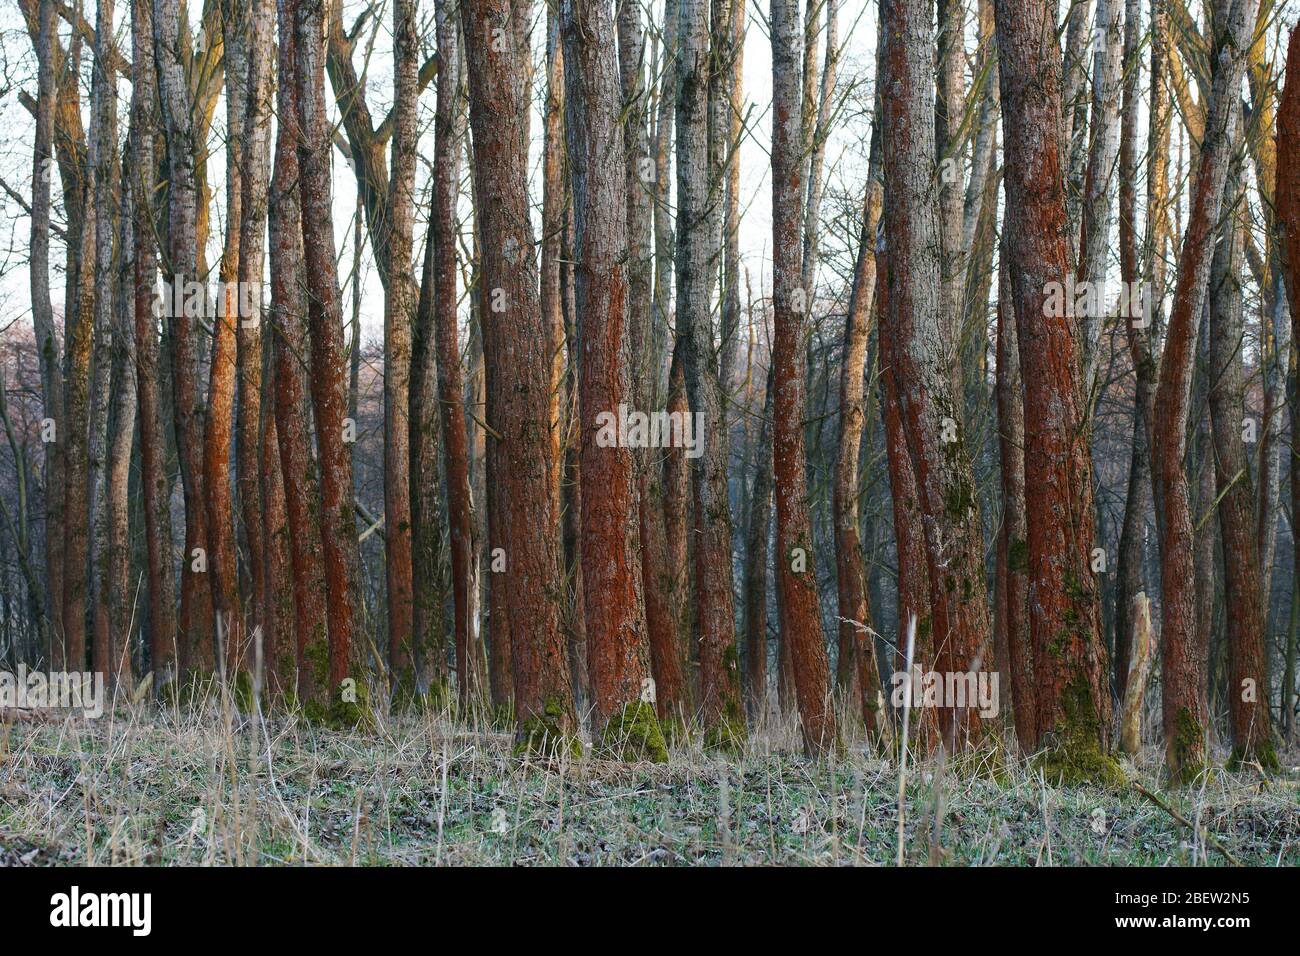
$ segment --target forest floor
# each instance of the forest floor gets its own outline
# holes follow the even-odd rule
[[[96,720],[46,717],[0,723],[0,865],[117,864],[305,864],[412,865],[440,864],[653,865],[705,864],[891,865],[898,851],[898,767],[854,745],[832,763],[801,757],[793,723],[770,726],[752,736],[744,754],[724,760],[689,741],[675,749],[668,764],[622,764],[586,757],[545,765],[513,755],[510,734],[459,725],[442,716],[405,714],[366,732],[325,731],[293,718],[245,719],[216,703],[180,713],[125,706]],[[1199,786],[1171,792],[1161,788],[1156,749],[1125,767],[1131,783],[1121,789],[1056,788],[1010,756],[998,776],[958,776],[936,756],[908,769],[902,846],[908,864],[979,865],[1132,865],[1207,864],[1300,865],[1300,754],[1282,754],[1288,772],[1270,778],[1219,771]]]

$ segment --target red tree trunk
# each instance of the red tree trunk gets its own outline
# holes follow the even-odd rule
[[[1110,698],[1105,679],[1107,660],[1101,635],[1098,587],[1089,562],[1094,540],[1091,468],[1077,329],[1069,317],[1052,315],[1046,301],[1050,283],[1065,283],[1069,267],[1060,144],[1060,53],[1048,7],[1025,0],[997,0],[995,11],[1001,95],[1006,136],[1006,244],[1024,389],[1028,599],[1035,682],[1038,688],[1037,739],[1051,748],[1046,765],[1053,774],[1102,780],[1115,771],[1106,756]]]
[[[550,430],[550,332],[539,307],[534,245],[528,210],[525,118],[521,100],[527,55],[520,45],[510,5],[503,0],[469,0],[461,8],[468,72],[481,249],[482,312],[489,399],[489,425],[497,432],[498,464],[490,478],[499,485],[502,553],[488,556],[506,562],[493,581],[494,602],[498,584],[503,584],[509,620],[518,737],[521,747],[551,751],[577,731],[560,613],[559,519],[552,494],[540,494],[553,470]]]
[[[803,217],[805,137],[799,109],[799,73],[800,35],[797,0],[772,0],[773,127],[772,132],[774,373],[774,472],[777,521],[777,568],[783,608],[781,633],[790,646],[805,750],[816,755],[836,749],[838,742],[825,641],[823,635],[807,494],[805,428],[807,366],[804,331],[811,290],[802,288],[801,226]]]
[[[972,472],[962,433],[941,296],[940,226],[937,186],[933,172],[934,141],[932,65],[933,25],[924,2],[892,0],[882,5],[881,16],[885,42],[882,79],[885,234],[889,257],[887,311],[882,314],[882,325],[889,324],[891,364],[923,519],[938,670],[964,674],[994,663],[986,595],[982,532]],[[940,712],[949,746],[962,747],[978,741],[981,731],[977,710],[967,700],[960,708],[953,699]]]
[[[627,340],[629,282],[623,263],[628,245],[625,165],[609,162],[622,146],[622,95],[613,45],[614,22],[606,0],[573,0],[562,11],[568,129],[568,151],[576,224],[575,275],[577,314],[582,317],[580,372],[583,589],[593,729],[605,748],[628,759],[667,759],[655,712],[641,697],[650,670],[642,591],[637,476],[633,451],[617,438],[612,445],[600,439],[602,414],[616,420],[633,393]]]
[[[343,700],[339,692],[352,664],[353,615],[358,594],[354,586],[358,549],[353,506],[352,463],[345,436],[347,378],[333,226],[330,169],[331,128],[325,113],[323,55],[324,0],[291,0],[294,17],[298,135],[299,185],[310,341],[311,385],[321,472],[321,537],[324,562],[329,635],[328,674],[331,708],[335,717],[347,723],[357,718],[353,702]]]
[[[1255,18],[1256,0],[1233,0],[1220,50],[1215,51],[1213,87],[1181,254],[1155,403],[1154,434],[1155,480],[1163,518],[1161,526],[1162,580],[1162,707],[1167,769],[1174,782],[1191,782],[1204,767],[1208,714],[1200,676],[1204,663],[1196,649],[1196,573],[1193,549],[1193,524],[1184,461],[1193,359],[1207,291],[1213,245],[1232,149],[1231,123]]]

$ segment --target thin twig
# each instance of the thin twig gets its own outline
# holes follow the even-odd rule
[[[1219,851],[1233,866],[1241,866],[1240,862],[1204,827],[1198,827],[1156,795],[1138,783],[1134,783],[1134,787],[1145,797],[1180,823],[1193,831],[1193,833],[1203,837],[1207,844]]]

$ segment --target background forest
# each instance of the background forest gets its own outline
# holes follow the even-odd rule
[[[1277,0],[937,0],[554,0],[135,0],[18,0],[0,33],[0,298],[0,668],[102,672],[118,714],[75,735],[24,708],[6,708],[0,854],[56,860],[508,859],[484,834],[511,835],[508,858],[641,861],[887,859],[1031,862],[1069,860],[1294,862],[1300,840],[1295,773],[1300,593],[1292,520],[1300,501],[1300,459],[1294,449],[1300,273],[1300,41],[1294,6]],[[592,787],[652,784],[614,818],[580,813],[565,831],[566,773]],[[194,790],[203,817],[163,820],[161,845],[131,830],[178,788]],[[628,430],[629,411],[693,425],[700,444]],[[79,805],[38,795],[73,785],[104,803],[88,838]],[[294,804],[317,799],[339,818],[313,836]],[[377,779],[411,770],[409,748],[431,754],[397,798]],[[547,819],[558,798],[560,823],[518,841],[523,807]],[[388,849],[362,839],[379,788]],[[188,780],[191,762],[230,768],[230,779]],[[535,766],[563,766],[556,795]],[[356,784],[326,796],[317,775]],[[1054,827],[1046,789],[1068,809]]]

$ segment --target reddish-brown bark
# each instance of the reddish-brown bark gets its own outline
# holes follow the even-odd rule
[[[772,0],[773,124],[772,128],[773,286],[774,343],[773,352],[774,475],[777,523],[777,571],[782,600],[782,633],[790,648],[805,750],[819,754],[833,750],[838,743],[826,648],[823,634],[807,493],[805,431],[807,365],[804,332],[810,292],[802,287],[801,229],[805,181],[803,165],[806,138],[799,109],[799,20],[796,0]]]
[[[622,146],[622,97],[615,51],[607,39],[614,34],[613,16],[606,0],[574,0],[562,10],[569,165],[576,225],[575,284],[577,314],[582,317],[579,369],[580,375],[583,582],[588,666],[594,733],[605,736],[605,744],[619,753],[644,750],[650,757],[662,752],[662,740],[653,717],[633,724],[622,719],[640,700],[650,670],[642,588],[637,471],[632,449],[617,438],[611,446],[601,439],[601,414],[618,419],[621,407],[634,397],[627,339],[629,283],[623,263],[628,245],[625,166],[608,161]],[[610,740],[609,733],[624,735],[635,729],[634,738]]]
[[[1292,342],[1300,346],[1300,163],[1279,163],[1276,175],[1276,206],[1277,225],[1283,244],[1285,282],[1292,323]],[[1294,157],[1300,154],[1300,27],[1292,27],[1287,54],[1286,82],[1281,94],[1277,119],[1277,150],[1280,155]],[[1287,649],[1283,683],[1283,732],[1289,736],[1294,732],[1296,637],[1293,629]],[[1300,502],[1300,455],[1292,441],[1291,474],[1293,515]],[[1296,366],[1293,356],[1290,377],[1292,410],[1296,408]],[[1293,592],[1292,622],[1297,619],[1296,597]],[[1300,582],[1300,567],[1292,583]]]
[[[294,14],[299,178],[311,364],[311,385],[321,476],[321,539],[324,559],[329,640],[328,678],[332,705],[351,664],[357,547],[353,501],[351,454],[345,440],[344,427],[347,405],[347,382],[341,308],[332,220],[330,168],[331,128],[325,113],[322,35],[324,0],[287,0]]]
[[[1089,562],[1094,540],[1090,451],[1080,368],[1079,331],[1068,317],[1051,315],[1045,303],[1050,283],[1064,283],[1067,277],[1066,208],[1061,169],[1061,59],[1047,7],[1023,0],[998,0],[995,10],[1001,96],[1005,129],[1006,247],[1024,390],[1029,622],[1034,654],[1034,678],[1038,688],[1037,735],[1040,744],[1047,733],[1066,766],[1075,765],[1086,775],[1111,771],[1108,762],[1081,759],[1106,749],[1110,696],[1105,682],[1106,655],[1100,632],[1098,587]]]
[[[1217,478],[1218,514],[1222,540],[1229,679],[1226,688],[1234,767],[1246,762],[1276,766],[1268,701],[1268,681],[1265,650],[1265,612],[1255,520],[1253,485],[1240,425],[1244,415],[1245,372],[1242,353],[1244,336],[1243,297],[1239,273],[1243,267],[1244,213],[1239,169],[1233,168],[1224,200],[1225,221],[1212,265],[1210,296],[1209,406],[1212,417],[1213,454]]]
[[[1191,781],[1205,764],[1205,734],[1208,723],[1207,703],[1199,690],[1204,662],[1196,648],[1196,572],[1193,550],[1193,524],[1184,461],[1193,359],[1208,286],[1215,226],[1218,222],[1233,144],[1231,123],[1255,17],[1256,0],[1234,0],[1216,53],[1213,86],[1178,269],[1155,402],[1154,429],[1155,485],[1164,520],[1160,525],[1162,568],[1162,708],[1167,770],[1174,781]]]
[[[649,93],[645,83],[647,49],[642,7],[626,3],[617,5],[618,50],[624,118],[623,135],[629,253],[628,278],[627,336],[635,408],[648,412],[659,408],[661,353],[652,319],[651,199],[657,184],[646,174],[645,164],[652,151],[647,130]],[[656,710],[661,720],[685,721],[687,712],[678,618],[673,613],[672,584],[667,565],[667,543],[662,496],[661,452],[655,448],[636,452],[641,568],[651,669],[655,684]]]
[[[308,365],[310,353],[306,303],[297,140],[296,50],[290,5],[280,2],[278,11],[278,75],[285,79],[277,84],[277,130],[269,208],[271,303],[270,312],[276,434],[284,492],[293,583],[295,675],[280,671],[303,704],[324,708],[328,703],[327,673],[320,663],[328,660],[324,570],[319,522],[320,498],[312,444]]]
[[[739,692],[738,656],[736,652],[731,551],[731,519],[727,493],[728,440],[724,404],[715,361],[710,309],[718,235],[715,226],[720,205],[708,196],[708,0],[681,0],[678,67],[677,126],[677,181],[676,322],[691,411],[699,416],[704,452],[693,463],[695,607],[700,669],[700,707],[703,723],[713,742],[730,745],[744,737],[744,724]]]
[[[1276,213],[1286,252],[1286,286],[1291,305],[1293,328],[1293,342],[1300,342],[1300,163],[1280,163],[1277,173],[1276,196]],[[1286,80],[1280,99],[1277,123],[1277,147],[1280,155],[1294,157],[1300,154],[1300,26],[1292,28],[1288,46]]]
[[[987,604],[981,523],[969,455],[962,432],[941,300],[940,226],[937,187],[931,166],[934,149],[932,64],[933,28],[921,2],[892,0],[881,5],[882,28],[885,38],[881,77],[885,235],[889,255],[887,311],[882,314],[882,326],[888,324],[893,375],[923,518],[937,669],[946,672],[971,672],[994,664]],[[950,702],[939,714],[951,747],[977,742],[982,732],[976,710]]]
[[[456,83],[460,73],[459,34],[455,10],[443,1],[436,7],[438,51],[441,65],[437,91],[434,157],[434,179],[430,229],[432,284],[425,282],[432,296],[433,322],[439,402],[442,416],[443,453],[446,478],[455,633],[454,638],[459,699],[463,708],[480,695],[482,678],[477,627],[471,606],[474,552],[469,471],[469,453],[457,328],[456,219],[461,134]],[[412,456],[415,461],[417,441],[424,441],[412,432]],[[431,617],[438,609],[424,609]]]
[[[174,306],[185,299],[185,283],[200,281],[199,261],[201,228],[198,178],[195,167],[198,144],[180,42],[180,8],[177,0],[153,0],[153,26],[161,111],[166,144],[168,188],[167,231],[168,244],[164,258],[165,282],[163,320],[169,326],[176,441],[184,495],[185,545],[182,563],[180,606],[180,668],[183,675],[201,677],[214,671],[215,661],[212,634],[212,594],[205,556],[208,542],[203,462],[205,406],[200,386],[199,328],[183,307],[177,311]]]
[[[920,502],[903,426],[895,369],[895,352],[891,325],[881,320],[888,307],[888,261],[879,247],[876,256],[877,278],[876,308],[880,363],[880,390],[883,413],[897,559],[898,625],[894,645],[897,649],[894,664],[895,673],[906,673],[906,636],[910,621],[915,618],[917,624],[912,660],[913,670],[930,671],[934,661],[933,624],[929,594],[929,582]],[[932,708],[920,710],[911,723],[916,740],[927,748],[938,742],[937,715]]]
[[[240,600],[230,463],[237,364],[237,326],[240,320],[238,288],[244,169],[243,145],[249,54],[245,6],[237,3],[224,3],[223,24],[228,134],[226,138],[226,202],[228,214],[224,249],[220,264],[217,314],[213,318],[213,344],[209,378],[207,419],[204,437],[204,479],[208,543],[208,562],[217,635],[224,657],[220,662],[229,681],[240,671],[249,671],[252,665],[247,649],[247,633]]]
[[[510,5],[503,0],[473,0],[460,6],[465,43],[477,195],[493,199],[478,202],[481,257],[482,308],[490,426],[497,433],[498,462],[489,478],[498,484],[505,567],[492,584],[503,583],[508,608],[517,729],[523,745],[548,749],[577,729],[564,638],[560,625],[559,517],[552,496],[538,494],[551,472],[553,450],[549,433],[550,333],[539,308],[533,234],[528,218],[526,124],[522,103],[526,52],[520,47]]]

